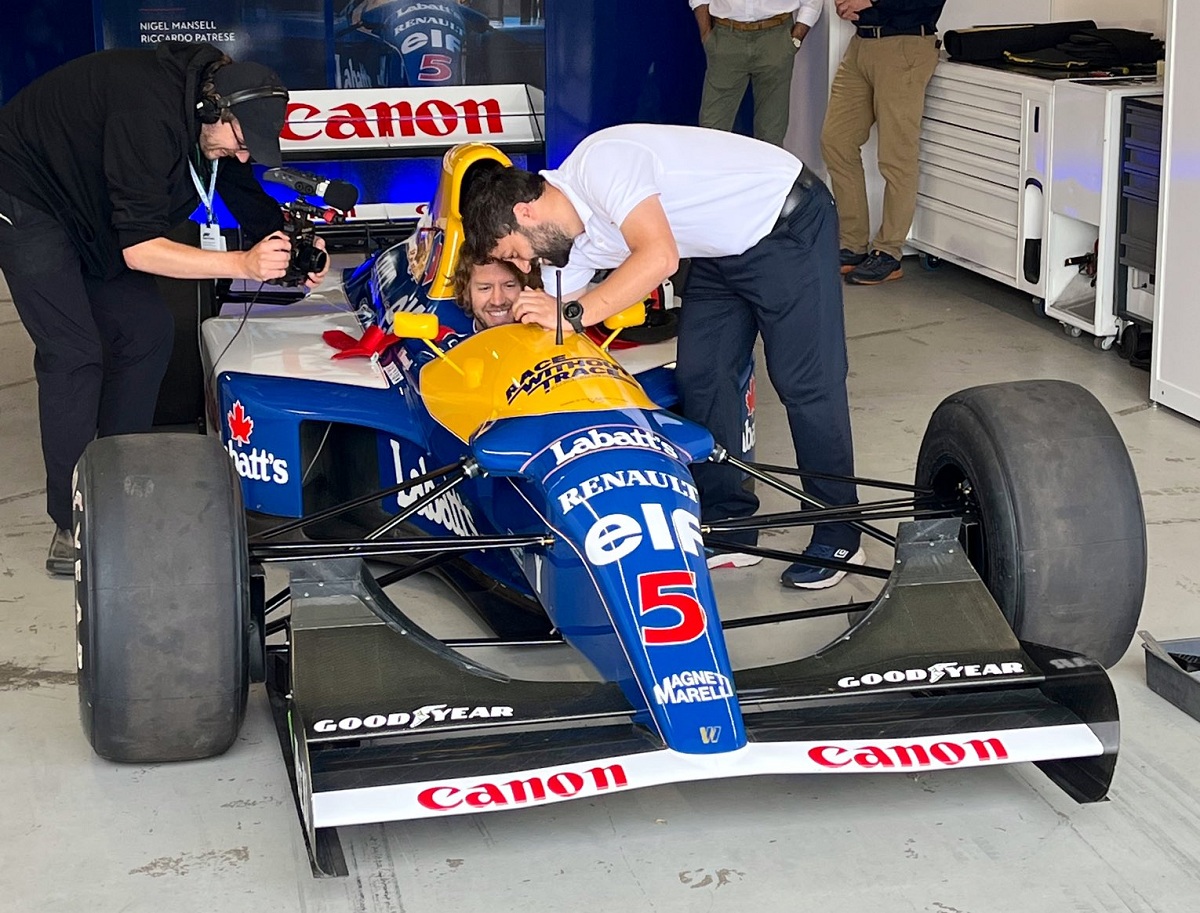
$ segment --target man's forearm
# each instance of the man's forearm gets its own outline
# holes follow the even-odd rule
[[[130,269],[161,276],[182,279],[214,279],[218,278],[249,279],[245,253],[238,251],[208,251],[182,244],[163,238],[155,238],[124,249],[124,260]]]
[[[709,6],[706,2],[695,7],[694,12],[700,33],[702,38],[708,34],[712,27],[712,23]]]
[[[611,316],[643,300],[665,279],[669,278],[678,268],[678,259],[648,251],[634,253],[605,280],[578,299],[584,307],[583,321],[589,325],[597,324]]]

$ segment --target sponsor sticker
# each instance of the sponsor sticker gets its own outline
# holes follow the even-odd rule
[[[641,504],[641,519],[622,513],[612,513],[599,518],[591,527],[585,536],[584,545],[586,557],[594,565],[603,566],[620,560],[633,552],[648,538],[652,548],[657,551],[681,550],[692,555],[700,555],[704,546],[698,516],[683,508],[672,509],[669,522],[663,505],[655,503]]]
[[[323,719],[313,724],[313,729],[320,733],[399,728],[416,729],[427,723],[468,722],[475,720],[492,720],[513,717],[513,708],[509,706],[454,707],[444,704],[425,705],[409,712],[394,712],[386,714],[373,714],[363,717],[347,717],[339,720]]]
[[[464,536],[478,536],[478,531],[469,508],[456,491],[449,491],[418,510],[417,514],[457,535]],[[424,456],[418,456],[416,467],[406,471],[401,459],[401,442],[391,438],[390,443],[397,482],[421,476],[428,472]],[[396,496],[398,510],[405,510],[437,487],[437,483],[431,480],[399,492]]]
[[[250,445],[255,422],[246,412],[239,399],[233,403],[226,416],[229,435],[227,439],[227,450],[239,476],[245,479],[281,485],[287,484],[290,478],[287,462],[265,448],[254,447],[248,452],[241,448]]]
[[[417,801],[423,808],[435,811],[446,811],[464,806],[471,810],[495,807],[525,806],[548,800],[565,799],[605,792],[630,786],[624,767],[620,763],[605,766],[565,768],[543,775],[531,774],[525,777],[506,780],[484,780],[468,786],[436,785],[425,788],[418,794]]]
[[[680,451],[658,434],[643,429],[630,427],[624,430],[609,431],[598,429],[590,429],[587,433],[572,438],[569,444],[564,439],[554,442],[550,448],[555,457],[557,465],[561,465],[569,460],[594,451],[620,447],[639,448],[661,453],[673,459],[680,459]]]
[[[592,498],[615,488],[636,487],[647,487],[672,490],[695,503],[699,503],[698,491],[694,485],[666,472],[651,470],[616,470],[594,476],[571,488],[567,489],[557,496],[563,513],[568,513],[575,507],[583,504]]]
[[[666,677],[654,685],[653,692],[656,703],[663,705],[706,702],[729,699],[734,696],[734,690],[728,677],[712,670],[682,671]]]
[[[893,684],[922,682],[928,684],[934,684],[944,679],[953,680],[1024,674],[1026,670],[1021,662],[1012,662],[972,664],[962,664],[956,661],[947,661],[934,664],[928,667],[865,673],[857,676],[846,676],[838,680],[838,686],[846,690],[865,686],[869,687],[887,683]]]
[[[545,393],[562,382],[581,377],[608,377],[634,385],[632,377],[621,367],[609,359],[594,357],[571,357],[564,355],[557,355],[539,362],[526,372],[506,390],[506,401],[511,403],[520,396],[541,392]]]

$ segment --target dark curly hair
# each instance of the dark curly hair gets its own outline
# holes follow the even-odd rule
[[[214,82],[216,71],[223,66],[233,63],[232,58],[223,53],[220,58],[207,65],[202,72],[199,92],[202,98],[220,99],[220,95],[216,91]],[[230,108],[220,108],[220,123],[231,123],[236,117]]]
[[[506,261],[495,260],[489,257],[478,260],[465,248],[460,254],[453,273],[453,281],[456,302],[468,316],[473,316],[469,292],[471,277],[476,266],[496,263],[509,269],[523,288],[541,289],[543,286],[539,270],[535,269],[530,273],[524,273],[513,264]]]
[[[485,262],[498,241],[517,230],[518,224],[513,211],[515,205],[522,202],[531,202],[539,198],[544,191],[546,183],[542,176],[519,168],[509,167],[482,174],[473,183],[462,208],[465,239],[470,256],[477,262]]]

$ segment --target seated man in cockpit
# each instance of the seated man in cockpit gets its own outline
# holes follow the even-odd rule
[[[456,299],[460,307],[473,318],[475,331],[515,322],[511,311],[523,288],[541,288],[540,276],[537,271],[526,275],[514,265],[505,261],[488,260],[481,263],[474,260],[463,250],[455,267],[454,282]]]

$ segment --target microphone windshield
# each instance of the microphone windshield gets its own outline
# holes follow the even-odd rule
[[[354,185],[344,181],[336,180],[330,180],[322,195],[322,197],[326,204],[335,209],[345,212],[353,209],[358,201],[358,189]]]

